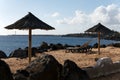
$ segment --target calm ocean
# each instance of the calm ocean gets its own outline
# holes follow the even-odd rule
[[[38,35],[40,36],[32,36],[32,46],[35,47],[39,46],[43,41],[47,42],[48,44],[53,43],[57,44],[58,43],[64,44],[75,45],[81,45],[86,42],[90,40],[92,40],[92,42],[90,44],[92,45],[96,43],[97,42],[97,38],[84,38],[72,37],[68,37],[54,36],[42,36]],[[28,46],[28,36],[19,36],[15,35],[17,36],[0,36],[0,50],[4,51],[7,55],[11,54],[9,53],[16,49],[19,48],[24,48]],[[114,43],[117,41],[105,40],[102,39],[101,42],[101,44],[107,44]]]

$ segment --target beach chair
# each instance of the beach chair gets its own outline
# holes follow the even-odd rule
[[[65,52],[67,53],[72,52],[73,53],[78,52],[79,48],[80,47],[69,47],[67,48],[66,48]]]
[[[89,45],[92,40],[90,40],[88,41],[78,48],[78,52],[82,52],[80,53],[91,51],[92,50],[92,46]]]
[[[86,42],[81,46],[79,47],[70,47],[66,48],[65,52],[68,53],[69,52],[76,53],[80,53],[87,52],[92,50],[92,46],[89,45],[92,40],[90,40]]]

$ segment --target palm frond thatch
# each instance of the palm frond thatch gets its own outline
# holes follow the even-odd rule
[[[100,23],[98,23],[98,24],[94,26],[91,28],[90,28],[84,32],[96,32],[107,33],[111,33],[112,31],[111,30]]]
[[[7,27],[4,28],[9,29],[21,29],[19,30],[24,29],[30,29],[28,28],[35,29],[40,29],[49,30],[56,29],[52,27],[39,19],[30,12],[28,14],[19,20],[12,24],[7,26]]]

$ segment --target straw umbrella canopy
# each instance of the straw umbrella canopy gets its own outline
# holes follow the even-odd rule
[[[94,26],[91,28],[90,28],[84,32],[97,32],[98,34],[98,54],[100,54],[100,33],[106,34],[107,33],[111,33],[112,31],[111,30],[100,23],[98,23],[98,24]]]
[[[25,30],[29,30],[29,45],[28,50],[29,64],[31,61],[31,55],[32,49],[31,51],[32,43],[31,45],[32,39],[32,29],[36,29],[49,30],[56,29],[52,27],[39,19],[30,12],[28,14],[19,20],[12,24],[5,27],[7,29],[14,29]]]

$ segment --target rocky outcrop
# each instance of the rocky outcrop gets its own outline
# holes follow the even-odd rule
[[[98,43],[95,43],[93,46],[93,48],[98,48]],[[100,48],[104,48],[108,47],[104,44],[100,45]]]
[[[85,70],[83,70],[76,65],[73,61],[67,60],[64,62],[63,71],[64,80],[90,80],[90,79],[88,75]]]
[[[98,78],[102,76],[108,76],[108,75],[120,72],[120,61],[115,62],[113,63],[111,59],[112,58],[106,57],[102,58],[101,58],[97,60],[96,65],[85,69],[91,79]]]
[[[59,63],[52,55],[48,55],[47,54],[43,55],[44,56],[38,58],[30,63],[29,66],[28,65],[25,69],[21,70],[18,70],[16,74],[14,76],[15,80],[90,80],[89,76],[88,75],[85,70],[82,69],[77,66],[73,61],[67,60],[65,61],[63,66],[60,64]]]
[[[7,56],[4,52],[0,50],[0,58],[7,58]]]
[[[15,57],[20,58],[24,58],[28,57],[28,47],[27,47],[24,49],[19,48],[15,50],[10,53],[9,57]],[[32,49],[32,54],[30,55],[35,56],[36,53],[38,53],[38,49],[34,47]]]
[[[107,57],[99,58],[94,59],[96,60],[96,65],[90,67],[82,68],[78,67],[76,63],[70,60],[65,60],[63,67],[52,55],[50,55],[44,54],[44,55],[36,59],[29,64],[26,68],[19,70],[17,70],[17,71],[13,76],[12,78],[12,74],[9,67],[4,61],[0,60],[0,80],[14,80],[12,79],[17,80],[106,80],[106,79],[101,79],[101,77],[105,77],[109,75],[120,73],[120,61],[115,62],[113,63],[111,59],[112,58]],[[119,80],[119,78],[115,78],[117,79],[113,79],[115,80]],[[107,80],[110,80],[108,78]]]
[[[50,44],[50,50],[55,50],[64,49],[65,48],[62,44],[58,43],[59,44]]]
[[[107,46],[119,47],[120,49],[120,43],[112,43],[114,44],[110,44]]]
[[[8,63],[7,65],[4,61],[0,60],[0,80],[13,80],[12,74],[8,65]]]
[[[42,42],[42,43],[39,48],[40,50],[47,51],[49,49],[49,45],[45,42]]]
[[[30,63],[31,64],[24,69],[25,70],[20,70],[16,73],[14,77],[15,77],[15,80],[22,80],[20,79],[25,80],[29,80],[27,79],[32,80],[59,80],[60,79],[60,75],[62,70],[62,65],[58,63],[58,62],[53,56],[49,55],[43,55],[42,57],[38,58]]]
[[[20,58],[24,58],[28,57],[27,51],[20,48],[18,49],[17,49],[10,53],[9,57],[15,57]]]
[[[91,67],[85,68],[81,68],[77,66],[75,62],[68,60],[65,61],[63,66],[60,64],[58,62],[52,55],[43,55],[43,56],[38,58],[30,63],[26,68],[22,70],[18,70],[16,74],[14,75],[14,79],[17,80],[88,80],[98,78],[102,76],[106,76],[114,73],[120,72],[120,62],[117,62],[113,63],[111,59],[109,57],[105,57],[97,59],[96,60],[96,65]]]
[[[112,65],[113,63],[110,57],[103,57],[101,58],[97,58],[95,59],[96,63],[94,66],[95,67],[103,67],[107,65]]]

